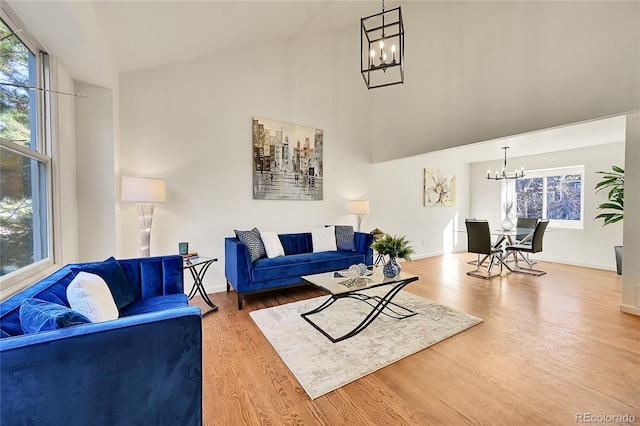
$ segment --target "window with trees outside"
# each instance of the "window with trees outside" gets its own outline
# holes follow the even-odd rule
[[[583,225],[583,188],[584,166],[573,166],[560,168],[528,171],[524,178],[516,180],[514,186],[517,217],[533,217],[550,220],[550,224],[557,228],[574,228],[581,229]]]
[[[47,92],[39,89],[48,88],[48,58],[44,53],[33,47],[23,29],[18,29],[5,10],[0,10],[0,202],[0,288],[4,289],[12,284],[10,278],[18,279],[37,272],[52,264],[51,221],[51,172],[50,141],[46,138],[49,133],[46,126],[50,112]]]

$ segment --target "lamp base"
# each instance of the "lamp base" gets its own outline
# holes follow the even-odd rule
[[[155,204],[151,203],[137,203],[138,218],[139,226],[140,254],[141,257],[150,257],[150,238],[151,228]]]

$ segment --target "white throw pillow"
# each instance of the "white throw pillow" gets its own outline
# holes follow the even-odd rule
[[[278,236],[276,232],[268,231],[270,232],[262,232],[261,230],[260,235],[267,254],[267,258],[273,258],[285,255],[284,249]]]
[[[332,225],[327,227],[319,228],[314,228],[311,230],[313,251],[314,253],[328,251],[337,251],[337,247],[335,233],[335,226]]]
[[[119,317],[119,312],[109,288],[103,278],[95,274],[84,272],[79,272],[68,286],[67,291],[67,297],[70,307],[88,318],[93,322],[98,322],[116,319]]]

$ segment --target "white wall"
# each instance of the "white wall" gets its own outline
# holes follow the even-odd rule
[[[640,316],[640,182],[640,112],[627,116],[626,150],[625,187],[624,222],[622,300],[620,310]]]
[[[103,260],[116,252],[116,235],[115,210],[116,202],[114,180],[114,119],[113,92],[109,89],[85,83],[76,82],[76,90],[87,97],[75,99],[76,120],[76,152],[78,223],[79,242],[78,247],[78,261]]]
[[[214,291],[224,287],[224,237],[233,235],[233,230],[257,228],[282,232],[301,232],[330,223],[355,224],[355,217],[346,213],[347,199],[365,198],[371,201],[371,214],[364,218],[363,230],[370,230],[377,226],[390,233],[407,235],[414,243],[418,256],[439,254],[452,245],[441,232],[460,209],[468,210],[468,166],[417,157],[375,165],[370,162],[370,95],[357,72],[359,58],[352,53],[358,49],[358,33],[350,30],[341,34],[294,41],[233,54],[222,62],[216,57],[124,74],[120,85],[121,113],[121,174],[164,178],[167,184],[167,202],[156,206],[152,235],[151,255],[176,253],[178,241],[189,241],[191,250],[221,258],[209,271],[205,284]],[[324,132],[324,199],[320,201],[269,201],[252,199],[252,161],[251,120],[253,116],[321,128]],[[454,169],[458,175],[458,208],[425,208],[422,204],[423,171],[425,167]],[[138,252],[136,212],[132,204],[120,203],[122,225],[119,235],[122,241],[121,257],[137,256]],[[332,56],[332,62],[316,60]]]
[[[347,200],[368,195],[370,177],[370,122],[366,90],[358,72],[344,72],[345,68],[358,70],[358,57],[352,54],[358,45],[358,31],[349,31],[348,37],[354,42],[345,44],[329,36],[260,47],[255,50],[229,53],[222,62],[218,56],[184,63],[124,74],[120,77],[121,138],[120,155],[121,175],[158,177],[167,180],[167,202],[156,206],[151,241],[151,255],[176,253],[178,241],[189,241],[191,250],[221,258],[209,271],[206,285],[220,289],[224,286],[224,238],[233,235],[233,229],[250,229],[255,226],[264,231],[299,232],[332,223],[355,223],[355,218],[346,213]],[[273,201],[252,199],[252,120],[253,116],[324,129],[324,199],[320,201]],[[136,211],[133,205],[120,202],[122,227],[118,232],[122,242],[121,257],[138,255]],[[317,61],[330,56],[332,61]]]
[[[457,231],[464,229],[464,219],[469,213],[469,164],[435,159],[426,154],[371,165],[372,177],[370,184],[369,195],[371,206],[371,216],[366,216],[364,229],[371,230],[376,227],[390,234],[404,235],[411,241],[416,252],[415,258],[428,257],[466,250],[466,236]],[[455,173],[456,183],[456,205],[449,207],[424,207],[424,168],[450,170]]]
[[[617,143],[535,156],[508,158],[509,167],[523,166],[527,170],[531,170],[580,165],[585,165],[584,194],[584,229],[561,229],[548,227],[554,231],[545,233],[544,251],[534,256],[538,259],[604,269],[615,270],[615,260],[613,246],[622,244],[623,225],[619,223],[603,227],[601,220],[594,220],[595,216],[601,212],[596,207],[607,199],[604,192],[596,194],[594,188],[601,176],[594,172],[601,170],[610,170],[613,164],[624,167],[625,159],[625,142]],[[499,169],[503,164],[499,161],[472,164],[471,169],[471,216],[489,220],[491,227],[499,230],[501,218],[501,182],[486,180],[486,169]]]
[[[79,256],[77,182],[76,161],[75,112],[75,98],[67,95],[55,95],[54,99],[57,101],[57,120],[56,118],[58,149],[58,163],[54,163],[54,171],[58,176],[59,185],[54,186],[54,191],[60,194],[59,205],[55,207],[55,216],[59,218],[60,233],[53,238],[59,239],[60,251],[55,261],[61,265],[78,261]],[[64,68],[56,61],[57,90],[68,93],[75,93],[75,84]]]
[[[584,121],[640,109],[640,41],[639,2],[529,1],[412,2],[402,3],[406,29],[406,76],[404,85],[375,92],[372,127],[373,161],[382,161]],[[388,143],[400,139],[400,144]]]

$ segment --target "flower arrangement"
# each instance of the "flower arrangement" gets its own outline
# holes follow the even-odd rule
[[[385,234],[383,237],[373,243],[371,247],[378,253],[382,255],[386,255],[393,259],[396,258],[401,258],[410,261],[412,254],[415,254],[415,250],[410,246],[410,241],[405,238],[405,236],[398,237]]]

